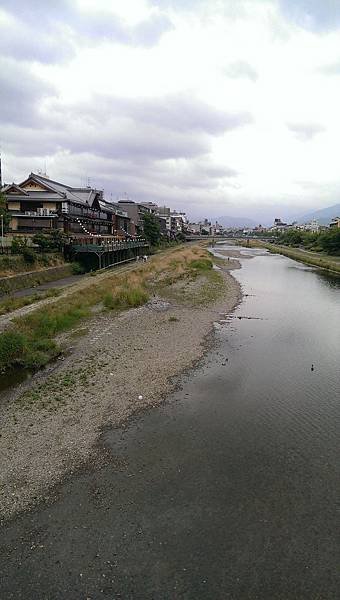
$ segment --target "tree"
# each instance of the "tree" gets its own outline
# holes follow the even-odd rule
[[[280,242],[286,245],[297,246],[301,244],[303,240],[303,236],[301,232],[301,231],[295,229],[292,229],[285,231],[280,239]]]
[[[146,239],[152,246],[156,246],[160,241],[161,237],[160,230],[160,225],[157,219],[153,214],[149,213],[144,213],[144,235]]]
[[[40,232],[34,235],[32,240],[34,244],[38,245],[41,251],[46,252],[54,250],[62,251],[65,244],[67,240],[67,236],[60,230],[56,229],[48,233],[44,233]]]
[[[0,219],[3,218],[3,222],[4,232],[8,232],[11,218],[10,212],[7,210],[6,205],[6,198],[3,192],[0,189]]]
[[[323,250],[329,254],[335,255],[340,254],[340,228],[335,228],[321,234],[318,240],[318,244]]]

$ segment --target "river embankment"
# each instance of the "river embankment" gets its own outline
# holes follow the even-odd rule
[[[296,248],[285,246],[264,242],[260,240],[249,240],[248,247],[255,247],[264,248],[274,254],[279,254],[305,264],[323,269],[336,273],[340,273],[340,257],[307,250],[300,248]],[[244,246],[244,241],[242,243]]]
[[[71,325],[58,332],[54,341],[62,351],[54,362],[25,382],[0,395],[0,413],[1,425],[0,452],[2,459],[0,478],[0,516],[3,521],[42,501],[51,501],[54,494],[54,485],[86,464],[100,465],[105,459],[105,453],[97,443],[104,427],[122,425],[128,417],[148,407],[158,405],[176,385],[176,378],[201,358],[208,346],[214,323],[224,318],[240,301],[241,287],[228,271],[238,266],[237,260],[218,259],[218,266],[212,268],[211,259],[205,249],[192,247],[175,249],[153,259],[126,275],[108,274],[96,284],[91,282],[91,311],[80,315]],[[119,309],[125,284],[130,290],[131,295],[138,293],[145,303],[128,310]],[[54,302],[54,319],[58,310],[66,311],[65,304],[72,303],[72,293]],[[39,310],[30,322],[41,327]],[[81,292],[84,298],[88,293],[84,287]],[[108,296],[109,283],[113,290]]]

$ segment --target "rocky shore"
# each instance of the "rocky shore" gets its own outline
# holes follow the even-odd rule
[[[213,324],[233,309],[240,299],[240,286],[227,270],[238,266],[235,260],[223,268],[224,287],[223,298],[204,306],[176,301],[176,295],[153,296],[145,306],[117,314],[101,310],[76,329],[63,335],[62,341],[67,351],[61,360],[10,391],[2,394],[0,401],[1,434],[0,441],[1,466],[0,481],[0,516],[3,521],[41,501],[53,499],[55,485],[65,477],[91,461],[101,463],[106,457],[96,444],[104,427],[120,425],[133,414],[149,406],[154,406],[161,402],[174,387],[178,375],[195,364],[203,354],[208,344],[208,334],[213,331]],[[190,298],[190,285],[186,284],[186,294]],[[197,289],[198,281],[191,283]]]

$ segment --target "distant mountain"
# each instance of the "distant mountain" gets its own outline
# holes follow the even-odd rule
[[[311,212],[297,219],[299,223],[305,223],[310,221],[315,218],[319,223],[327,226],[334,217],[340,216],[340,203],[335,205]]]
[[[255,221],[249,218],[240,217],[222,216],[217,219],[218,223],[228,228],[228,227],[232,228],[233,227],[247,227],[252,228],[259,224]]]

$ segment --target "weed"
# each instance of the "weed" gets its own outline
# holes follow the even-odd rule
[[[1,334],[0,339],[0,369],[3,371],[12,366],[16,363],[20,362],[24,354],[27,342],[27,341],[24,335],[14,330],[8,330]]]
[[[149,300],[149,296],[145,289],[138,285],[132,286],[127,285],[127,286],[116,288],[113,293],[107,293],[104,298],[103,302],[105,307],[109,309],[120,309],[136,307],[140,306],[144,304]]]
[[[206,258],[202,258],[200,259],[195,259],[190,261],[189,265],[191,269],[194,269],[200,271],[204,271],[212,269],[213,265],[213,263],[211,259]]]

